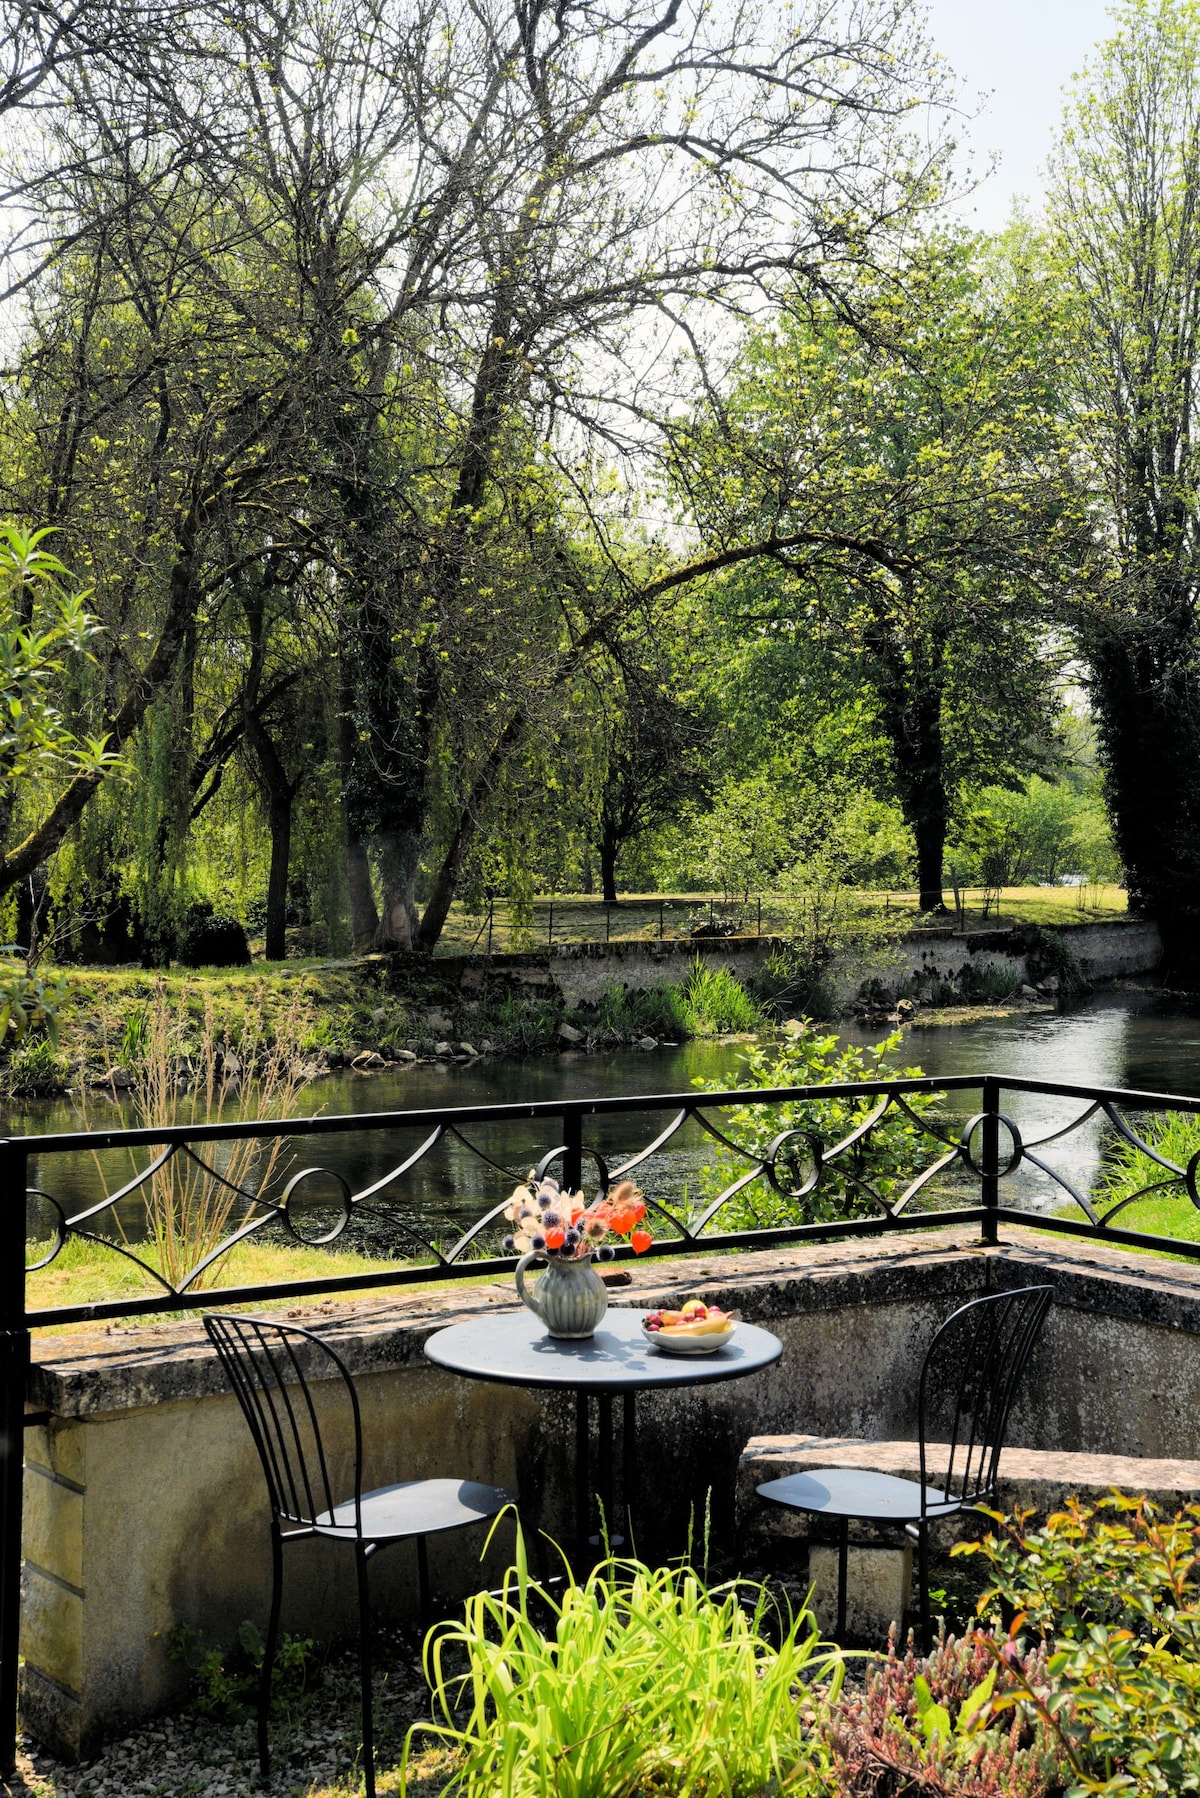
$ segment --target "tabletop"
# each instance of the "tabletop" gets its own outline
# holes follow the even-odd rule
[[[709,1383],[747,1376],[777,1361],[783,1352],[780,1340],[761,1327],[739,1322],[731,1341],[706,1356],[675,1356],[647,1344],[641,1330],[642,1312],[631,1308],[609,1308],[592,1338],[577,1341],[549,1337],[543,1322],[522,1306],[519,1312],[484,1317],[444,1328],[427,1339],[424,1353],[437,1365],[469,1377],[533,1387],[586,1389],[615,1392]]]

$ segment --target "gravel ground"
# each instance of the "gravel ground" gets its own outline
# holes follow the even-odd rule
[[[156,1719],[109,1745],[92,1761],[70,1766],[57,1762],[34,1742],[25,1741],[21,1769],[30,1798],[265,1798],[349,1798],[362,1791],[361,1740],[357,1656],[348,1654],[335,1659],[315,1675],[312,1690],[271,1722],[272,1776],[266,1787],[259,1782],[254,1722],[216,1719],[191,1710]],[[421,1673],[419,1647],[411,1636],[392,1636],[379,1643],[375,1682],[378,1785],[381,1792],[400,1792],[397,1764],[409,1723],[430,1716],[428,1691]],[[445,1755],[435,1750],[422,1756],[408,1782],[408,1798],[434,1798],[450,1771]]]

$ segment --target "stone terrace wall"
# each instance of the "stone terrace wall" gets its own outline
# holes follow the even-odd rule
[[[747,1380],[638,1398],[637,1549],[650,1557],[680,1552],[689,1520],[711,1490],[715,1548],[732,1547],[738,1457],[750,1436],[796,1431],[891,1440],[914,1433],[916,1372],[935,1326],[958,1304],[989,1290],[1051,1278],[1059,1294],[1009,1431],[1016,1446],[1188,1459],[1200,1441],[1200,1270],[1014,1231],[1004,1247],[986,1250],[967,1232],[904,1234],[841,1245],[637,1264],[633,1286],[613,1296],[642,1308],[698,1293],[776,1331],[786,1346],[779,1364]],[[230,1642],[244,1617],[265,1620],[270,1581],[265,1493],[249,1435],[197,1323],[44,1338],[36,1346],[28,1402],[52,1418],[27,1433],[24,1717],[30,1732],[60,1754],[86,1754],[102,1736],[179,1699],[182,1671],[166,1654],[170,1628],[185,1621],[213,1645]],[[503,1281],[465,1291],[321,1307],[292,1317],[325,1332],[355,1372],[369,1450],[367,1484],[445,1473],[519,1487],[528,1524],[570,1540],[573,1398],[461,1380],[426,1363],[421,1346],[431,1331],[454,1319],[512,1307],[512,1285]],[[327,1639],[349,1630],[354,1616],[349,1558],[304,1544],[287,1555],[284,1626]],[[459,1534],[430,1543],[435,1588],[453,1599],[494,1576],[512,1538],[498,1541],[490,1568],[478,1566],[479,1539]],[[416,1610],[410,1545],[379,1556],[372,1573],[380,1616]]]

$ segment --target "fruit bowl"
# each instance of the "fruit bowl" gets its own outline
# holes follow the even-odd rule
[[[727,1329],[703,1335],[692,1336],[680,1334],[672,1334],[662,1330],[652,1331],[641,1325],[644,1341],[667,1354],[687,1356],[710,1354],[725,1346],[731,1339],[736,1329],[736,1323],[731,1320]]]

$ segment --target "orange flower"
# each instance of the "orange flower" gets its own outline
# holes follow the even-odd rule
[[[545,1238],[547,1249],[556,1250],[562,1247],[565,1241],[565,1229],[561,1227],[555,1227],[546,1232]]]
[[[653,1239],[649,1231],[643,1228],[633,1230],[630,1238],[631,1246],[636,1254],[641,1254],[651,1246]]]

